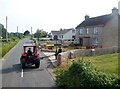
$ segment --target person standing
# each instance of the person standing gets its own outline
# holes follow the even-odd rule
[[[57,60],[59,52],[60,53],[62,53],[62,48],[60,46],[58,50],[55,54],[55,59]]]

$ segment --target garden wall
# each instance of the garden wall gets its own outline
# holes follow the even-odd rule
[[[118,47],[110,47],[108,48],[103,48],[89,49],[81,49],[73,50],[65,52],[62,53],[58,55],[58,59],[60,63],[65,60],[68,59],[77,58],[75,57],[84,56],[88,56],[101,55],[106,54],[117,53],[118,51]]]

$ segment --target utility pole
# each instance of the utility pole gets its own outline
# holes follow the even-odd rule
[[[22,33],[24,33],[24,30],[22,28]]]
[[[31,36],[32,34],[32,26],[31,28]]]
[[[31,29],[31,38],[33,38],[32,30],[32,26]]]
[[[18,25],[17,27],[17,38],[18,36]]]
[[[6,40],[8,43],[8,38],[7,27],[7,21],[8,19],[6,15]]]

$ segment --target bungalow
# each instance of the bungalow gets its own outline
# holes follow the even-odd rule
[[[74,41],[75,39],[76,30],[73,28],[69,28],[71,29],[60,29],[60,31],[51,31],[51,39],[55,40],[54,39],[55,36],[56,38],[57,36],[58,40],[67,41]]]
[[[119,17],[118,19],[119,14],[118,15],[118,10],[117,8],[113,8],[112,11],[112,13],[110,14],[99,16],[91,18],[87,15],[85,16],[85,20],[76,27],[76,43],[80,43],[83,46],[92,46],[103,47],[107,47],[118,46],[118,20],[119,18],[120,19]]]

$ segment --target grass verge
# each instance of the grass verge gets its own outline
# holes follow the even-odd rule
[[[1,54],[0,59],[8,52],[9,52],[9,50],[15,46],[20,40],[20,39],[16,37],[14,38],[10,38],[8,42],[1,42],[0,45],[1,45],[0,48],[0,56]]]
[[[118,75],[118,55],[120,55],[120,53],[116,53],[112,54],[107,54],[98,56],[84,57],[84,60],[90,60],[91,63],[99,70],[107,73],[111,73],[112,75],[112,73]]]

